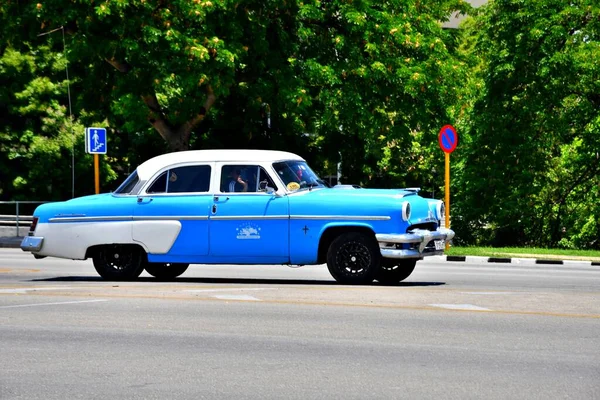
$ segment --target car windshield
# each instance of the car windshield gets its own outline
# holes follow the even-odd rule
[[[293,191],[306,188],[312,189],[314,187],[328,187],[328,185],[316,175],[304,161],[285,161],[283,162],[279,162],[272,164],[275,170],[288,190]]]

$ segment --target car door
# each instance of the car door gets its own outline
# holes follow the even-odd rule
[[[277,192],[277,187],[272,178],[262,166],[221,163],[216,166],[220,174],[220,193],[213,194],[209,221],[210,255],[220,262],[227,263],[289,263],[289,207],[288,198],[264,188],[265,185]]]
[[[150,261],[172,261],[193,262],[195,256],[208,256],[208,215],[212,202],[212,197],[209,191],[213,166],[209,164],[199,164],[178,166],[164,170],[153,179],[145,191],[138,196],[137,203],[134,210],[133,239],[146,244],[150,251],[149,257]],[[161,259],[154,256],[161,254],[176,258]]]

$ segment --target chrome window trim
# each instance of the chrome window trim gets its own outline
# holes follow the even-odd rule
[[[257,196],[255,195],[263,196],[267,196],[274,197],[274,195],[263,191],[261,192],[217,192],[213,194],[213,197],[225,197],[236,196],[234,197],[241,196]]]
[[[146,193],[138,195],[135,197],[141,198],[164,197],[178,197],[184,196],[203,197],[201,196],[209,197],[214,195],[210,192],[179,192],[177,193]]]

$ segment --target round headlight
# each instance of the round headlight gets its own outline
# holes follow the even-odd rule
[[[404,221],[408,221],[410,218],[411,210],[410,203],[407,201],[408,202],[404,202],[402,208],[402,217]]]
[[[444,202],[439,202],[436,208],[437,216],[438,219],[441,220],[445,218],[445,214],[446,210],[445,211],[445,206]]]

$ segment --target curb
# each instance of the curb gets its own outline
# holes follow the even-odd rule
[[[435,257],[441,261],[454,262],[477,262],[517,264],[548,265],[557,265],[580,264],[595,266],[600,266],[600,262],[598,261],[573,260],[551,259],[521,258],[484,257],[482,256],[451,256],[441,256]]]

